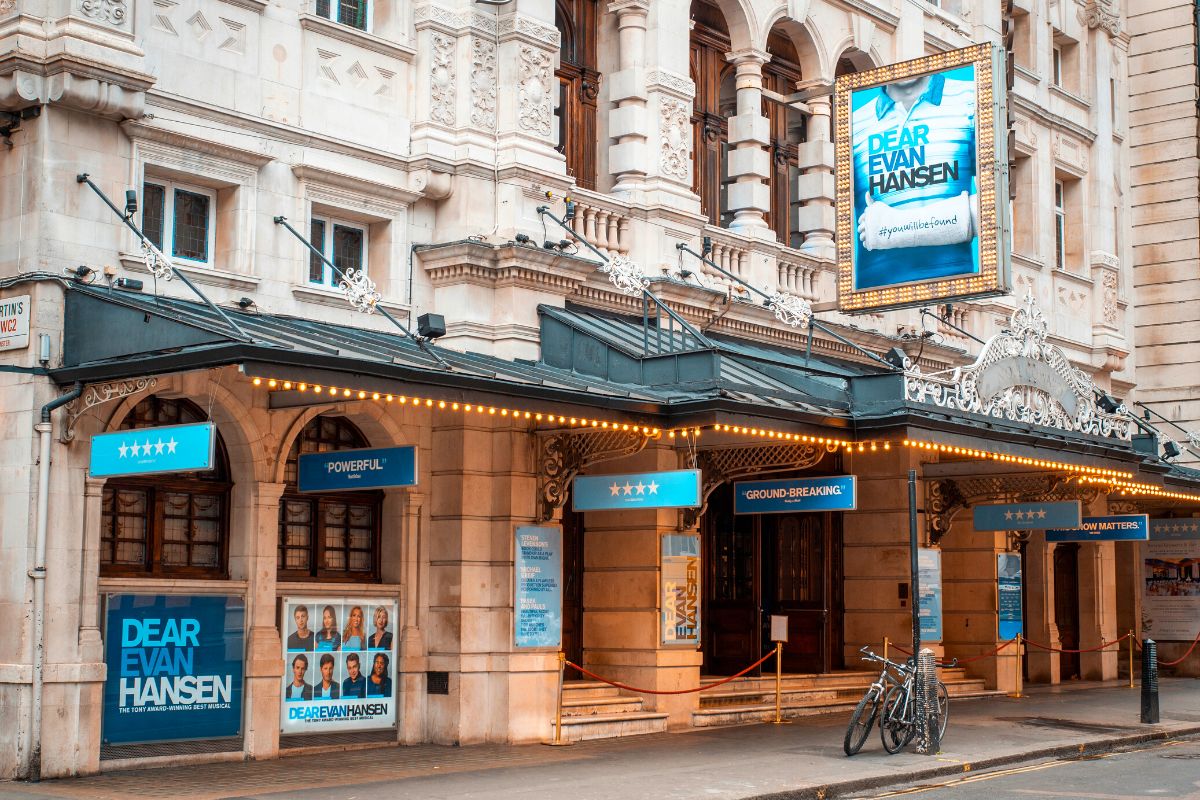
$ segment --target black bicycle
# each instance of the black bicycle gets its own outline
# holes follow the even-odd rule
[[[907,683],[911,684],[911,667],[888,659],[872,652],[865,646],[859,650],[863,660],[882,663],[883,667],[879,676],[870,686],[854,710],[844,740],[844,750],[847,756],[853,756],[862,748],[879,714],[881,704],[891,691]]]

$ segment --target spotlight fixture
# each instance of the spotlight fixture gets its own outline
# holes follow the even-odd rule
[[[906,353],[899,348],[893,347],[883,355],[883,359],[890,364],[900,369],[904,368],[907,357]]]
[[[431,313],[427,313],[418,316],[418,333],[420,336],[430,340],[438,338],[446,334],[446,323],[443,315]]]
[[[1123,405],[1105,392],[1099,392],[1097,396],[1097,403],[1102,410],[1110,414],[1116,413]]]
[[[139,292],[143,290],[144,284],[142,280],[121,277],[117,279],[114,284],[116,288],[128,291]]]
[[[78,280],[83,280],[87,278],[95,272],[95,270],[85,265],[81,265],[68,271]]]
[[[242,297],[237,301],[237,305],[243,310],[246,310],[256,305],[255,301],[251,298],[247,297]]]
[[[515,237],[516,243],[524,245],[529,245],[533,243],[531,237],[526,234],[522,233],[517,233]]]
[[[702,248],[701,259],[706,257],[713,251],[713,242],[711,236],[704,236],[702,242]]]
[[[1163,444],[1163,459],[1167,460],[1178,457],[1183,451],[1177,443],[1168,439]]]
[[[125,193],[125,215],[126,219],[130,219],[136,214],[138,206],[136,189],[127,189]]]

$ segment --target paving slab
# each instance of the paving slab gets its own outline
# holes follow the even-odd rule
[[[711,798],[715,800],[828,798],[902,781],[930,778],[1053,756],[1102,751],[1146,741],[1200,734],[1200,679],[1162,679],[1160,723],[1151,726],[1139,723],[1140,692],[1121,685],[1072,683],[1058,687],[1036,687],[1022,700],[1005,697],[952,701],[950,727],[940,753],[931,757],[910,752],[887,756],[875,731],[857,756],[847,758],[841,749],[848,713],[807,718],[785,725],[761,724],[586,742],[566,747],[486,745],[455,747],[429,745],[302,754],[271,761],[220,763],[109,772],[76,779],[0,784],[2,800],[57,798],[216,800],[220,798],[295,798],[299,800],[340,800],[401,797],[413,800],[504,800],[535,797],[604,800]]]

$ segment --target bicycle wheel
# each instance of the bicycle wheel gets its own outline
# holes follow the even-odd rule
[[[860,750],[868,736],[878,714],[879,706],[879,693],[872,687],[859,702],[853,712],[844,740],[844,750],[847,756],[852,756]]]
[[[939,680],[937,683],[937,705],[939,721],[939,742],[943,740],[947,729],[949,709],[949,698],[948,691],[944,683]]]
[[[879,724],[882,742],[885,749],[889,754],[895,754],[909,744],[915,735],[915,730],[911,720],[909,719],[910,709],[908,694],[902,686],[890,688],[884,700],[882,712]]]

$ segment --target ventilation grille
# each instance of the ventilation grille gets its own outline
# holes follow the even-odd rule
[[[427,674],[427,694],[432,695],[449,695],[449,673],[445,671],[429,671]]]
[[[138,744],[101,745],[100,759],[103,761],[200,754],[226,753],[230,752],[239,753],[243,751],[243,737],[226,737],[215,739]]]

